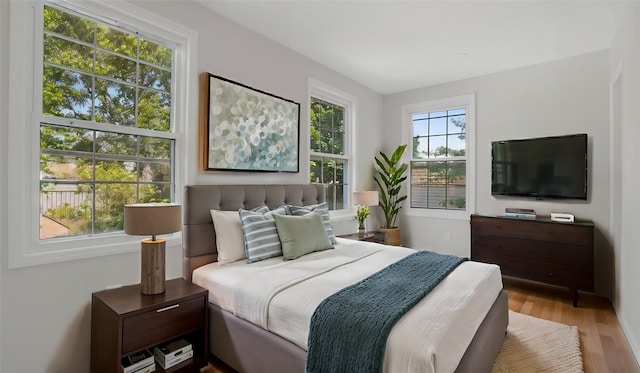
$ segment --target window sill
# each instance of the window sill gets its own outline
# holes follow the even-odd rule
[[[431,209],[409,208],[404,208],[401,212],[403,215],[408,216],[443,219],[458,220],[465,220],[469,221],[472,212],[468,211],[456,210],[441,210]]]
[[[28,267],[32,266],[56,263],[74,260],[85,259],[134,252],[140,250],[140,241],[146,237],[140,236],[131,236],[123,234],[114,234],[107,237],[94,237],[81,239],[77,238],[73,239],[53,239],[49,241],[40,241],[32,245],[26,250],[18,251],[20,250],[10,251],[8,265],[9,269]],[[163,237],[166,242],[166,248],[180,247],[182,240],[181,231],[177,233]]]

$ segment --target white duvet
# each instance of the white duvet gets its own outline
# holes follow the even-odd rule
[[[315,309],[323,299],[343,288],[359,281],[415,251],[411,249],[379,245],[361,241],[339,239],[335,249],[309,254],[292,261],[283,261],[281,257],[249,264],[242,261],[224,265],[212,263],[194,270],[193,282],[208,289],[210,301],[224,309],[288,340],[306,350],[310,320]],[[502,287],[501,275],[498,266],[468,261],[461,264],[422,300],[398,321],[390,333],[385,353],[384,366],[386,372],[454,372],[476,330],[490,309]]]

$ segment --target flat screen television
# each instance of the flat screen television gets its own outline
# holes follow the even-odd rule
[[[587,134],[577,134],[572,135],[500,141],[492,141],[492,180],[491,191],[492,195],[519,196],[532,197],[540,199],[570,199],[587,200]]]

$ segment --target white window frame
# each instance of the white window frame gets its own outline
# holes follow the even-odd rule
[[[139,250],[140,237],[129,236],[121,232],[91,236],[82,236],[40,240],[39,235],[39,131],[41,119],[43,32],[42,8],[45,2],[39,0],[35,2],[11,2],[10,11],[10,67],[9,90],[9,107],[14,108],[8,115],[9,156],[8,171],[11,178],[8,189],[9,194],[8,209],[9,252],[8,261],[9,268],[15,268],[130,252]],[[197,70],[197,35],[195,31],[126,2],[100,2],[76,0],[54,0],[49,2],[82,13],[86,13],[106,23],[120,25],[131,30],[139,29],[174,44],[174,94],[172,98],[172,121],[176,135],[174,160],[175,202],[180,202],[185,170],[185,124],[198,121],[189,104],[189,92],[197,88],[197,79],[188,78]],[[182,235],[178,233],[167,237],[168,247],[180,245]]]
[[[307,122],[310,118],[309,113],[312,97],[318,99],[334,104],[345,107],[344,118],[345,135],[344,144],[344,155],[331,155],[332,158],[339,158],[347,161],[346,177],[347,183],[347,189],[346,208],[338,210],[331,210],[329,215],[333,218],[352,216],[354,211],[352,204],[352,197],[355,186],[355,160],[353,156],[356,147],[355,138],[355,131],[357,120],[356,114],[358,102],[357,98],[336,88],[312,78],[308,78],[308,103],[306,108],[307,112]],[[305,171],[305,180],[309,180],[310,170],[309,168],[311,156],[325,156],[325,153],[310,152],[310,122],[307,134],[307,149],[309,149],[309,154]]]
[[[403,162],[411,163],[413,151],[412,147],[413,141],[413,115],[462,108],[466,108],[466,137],[465,141],[466,167],[466,197],[465,210],[432,209],[411,207],[410,181],[411,173],[410,167],[408,170],[406,191],[408,195],[404,208],[400,210],[404,215],[463,220],[469,220],[471,214],[475,213],[475,181],[476,158],[475,145],[476,141],[475,132],[475,93],[471,93],[457,96],[409,104],[401,106],[401,135],[405,142],[410,145],[405,153]]]

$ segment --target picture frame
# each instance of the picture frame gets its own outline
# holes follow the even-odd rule
[[[210,171],[218,170],[227,171],[282,172],[299,173],[299,162],[300,104],[295,102],[207,72],[208,76],[208,104],[205,153],[205,170]]]

